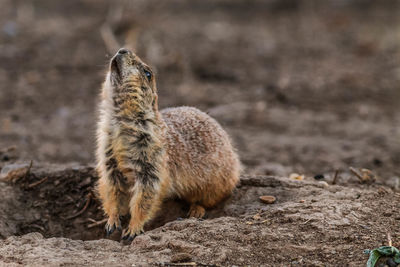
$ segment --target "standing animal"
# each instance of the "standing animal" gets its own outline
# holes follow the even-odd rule
[[[170,108],[159,111],[157,90],[154,72],[141,59],[129,50],[121,48],[111,60],[101,94],[100,110],[97,132],[97,169],[100,177],[97,188],[104,212],[108,217],[105,230],[109,235],[116,229],[121,229],[120,215],[130,214],[129,226],[122,233],[122,239],[132,240],[143,231],[144,224],[156,215],[164,199],[171,197],[177,197],[190,203],[189,216],[200,218],[204,216],[205,209],[213,207],[231,194],[239,179],[240,161],[227,134],[213,118],[193,107],[184,107]]]

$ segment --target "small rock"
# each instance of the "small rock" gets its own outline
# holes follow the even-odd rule
[[[298,180],[304,180],[305,176],[304,175],[296,174],[298,173],[294,173],[290,174],[289,178],[291,179]]]
[[[270,196],[266,195],[267,196],[260,196],[259,198],[262,202],[267,204],[271,204],[275,203],[276,199],[274,196]]]
[[[325,181],[319,181],[318,184],[322,185],[324,187],[329,187],[329,184]]]
[[[374,158],[373,161],[374,165],[378,166],[379,167],[383,165],[383,164],[382,160],[378,159],[379,158]]]
[[[371,170],[363,168],[362,170],[361,168],[361,173],[364,181],[369,182],[373,183],[372,182],[376,181],[376,176]]]
[[[299,200],[299,203],[304,203],[305,202],[304,198],[303,200]]]
[[[260,220],[261,218],[260,213],[259,215],[258,213],[254,215],[253,218],[255,220]]]
[[[17,179],[19,178],[26,173],[29,167],[29,164],[10,164],[5,166],[1,169],[0,176],[0,180],[8,181],[12,181]]]
[[[319,180],[321,180],[325,178],[323,174],[318,174],[314,176],[314,179]]]

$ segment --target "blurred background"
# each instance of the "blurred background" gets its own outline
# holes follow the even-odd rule
[[[400,1],[386,1],[339,0],[324,1],[266,0],[205,0],[139,1],[73,0],[65,1],[43,0],[0,0],[0,160],[2,165],[17,160],[33,160],[39,162],[67,163],[71,162],[94,163],[96,105],[109,60],[121,45],[129,47],[157,71],[160,107],[186,105],[195,106],[216,118],[228,131],[235,143],[247,173],[258,174],[289,175],[292,171],[312,176],[319,174],[331,175],[335,170],[347,170],[349,166],[369,168],[388,179],[399,176],[400,156]]]

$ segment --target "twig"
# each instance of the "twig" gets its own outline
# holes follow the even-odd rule
[[[30,164],[25,174],[23,179],[25,180],[30,173],[31,167],[32,169],[33,161],[32,159],[30,162]]]
[[[92,228],[103,224],[107,222],[108,219],[106,218],[100,221],[95,221],[92,219],[90,219],[94,221],[92,224],[87,225],[87,228]]]
[[[307,220],[306,221],[301,223],[302,224],[304,224],[302,225],[309,223],[307,222],[311,221],[311,218]]]
[[[32,188],[36,187],[36,186],[41,184],[47,180],[49,178],[47,177],[44,178],[36,182],[32,183],[28,185],[28,188]]]
[[[388,246],[392,246],[392,240],[390,232],[387,232],[387,234]]]
[[[349,169],[361,182],[365,182],[364,178],[356,171],[357,170],[352,167],[349,167]]]
[[[336,170],[335,173],[334,177],[332,181],[332,185],[335,185],[337,183],[338,173],[339,175],[339,170]]]
[[[44,232],[45,230],[45,228],[39,225],[35,224],[30,224],[30,228],[31,227],[38,229],[39,229]]]
[[[66,218],[64,219],[68,219],[66,220],[72,219],[80,215],[84,212],[86,211],[86,210],[89,206],[92,196],[92,195],[90,191],[87,195],[87,199],[85,204],[83,208],[78,212],[77,213]]]

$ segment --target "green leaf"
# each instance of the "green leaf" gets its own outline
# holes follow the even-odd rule
[[[376,263],[382,255],[381,255],[377,249],[375,249],[370,252],[370,256],[367,262],[367,267],[374,267]]]
[[[393,258],[396,263],[400,263],[400,252],[396,247],[390,246],[383,246],[378,248],[377,248],[370,251],[370,256],[367,262],[367,267],[374,267],[376,263],[379,259],[382,256],[393,257]]]
[[[393,255],[398,254],[400,253],[398,249],[392,246],[383,246],[376,249],[380,252],[379,253],[385,256],[395,256]]]
[[[400,264],[400,253],[398,253],[393,257],[395,258],[393,258],[396,263]]]

